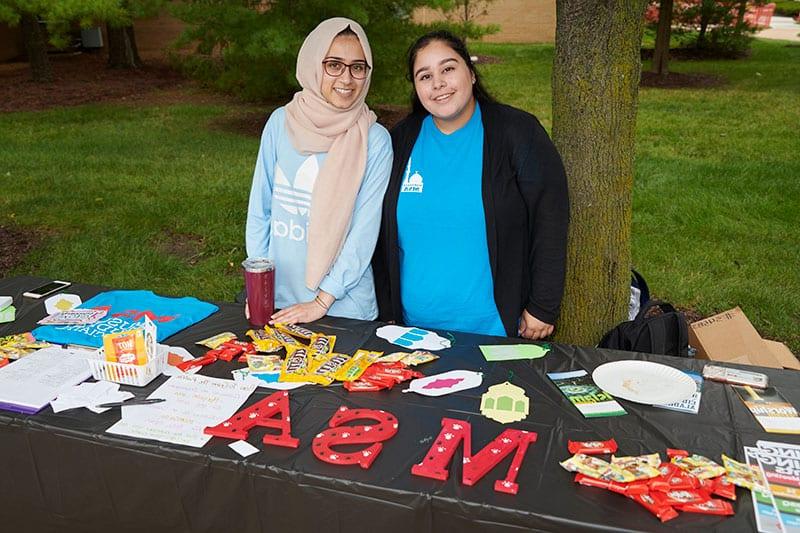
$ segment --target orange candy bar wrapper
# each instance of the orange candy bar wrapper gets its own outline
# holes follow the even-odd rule
[[[314,332],[296,324],[292,324],[276,323],[274,326],[280,331],[293,336],[301,338],[305,340],[309,340],[314,334]]]
[[[310,358],[307,347],[303,346],[287,346],[287,355],[282,366],[279,381],[284,382],[299,382],[312,381],[309,378],[309,364]]]
[[[146,365],[148,361],[143,328],[127,331],[103,335],[103,344],[105,355],[105,360],[111,362],[136,365]]]
[[[704,502],[682,505],[677,507],[680,511],[694,513],[718,515],[733,515],[734,513],[733,506],[728,502],[717,499],[710,499]]]
[[[603,441],[568,441],[568,451],[573,454],[581,453],[588,455],[594,455],[615,453],[618,449],[616,441],[613,439]]]
[[[353,381],[359,378],[366,369],[382,355],[382,352],[364,350],[360,349],[353,356],[348,363],[341,368],[335,375],[335,379],[339,381]]]
[[[319,333],[315,333],[310,337],[309,348],[313,358],[325,358],[328,354],[332,353],[335,345],[336,339],[336,335],[327,335]]]
[[[669,505],[658,502],[651,493],[644,494],[632,495],[629,497],[644,507],[663,522],[676,518],[678,515],[674,508]]]

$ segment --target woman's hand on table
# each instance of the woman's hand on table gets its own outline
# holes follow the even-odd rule
[[[522,316],[520,317],[518,334],[522,337],[527,339],[534,340],[542,339],[552,334],[554,330],[554,325],[548,324],[537,319],[526,310],[523,310]]]
[[[285,308],[276,313],[271,316],[270,324],[279,323],[295,324],[296,323],[308,323],[319,319],[326,315],[328,310],[335,300],[333,296],[321,290],[317,297],[313,300],[293,305]]]

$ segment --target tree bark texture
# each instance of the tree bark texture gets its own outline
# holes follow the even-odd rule
[[[33,80],[39,82],[52,82],[52,69],[47,54],[47,44],[44,36],[36,16],[32,14],[23,12],[20,19],[20,24],[24,42]]]
[[[108,48],[109,57],[108,64],[109,68],[132,69],[141,67],[141,61],[136,44],[134,30],[133,26],[114,27],[107,24]]]
[[[661,0],[659,11],[659,16],[656,39],[652,68],[653,72],[663,77],[667,76],[669,72],[669,55],[673,9],[673,0]]]
[[[570,217],[566,288],[557,333],[557,340],[574,344],[595,345],[606,331],[627,318],[631,269],[630,237],[635,125],[641,67],[640,51],[643,29],[643,17],[647,0],[609,0],[602,2],[586,0],[557,0],[556,46],[553,75],[553,138],[565,164],[570,193]]]

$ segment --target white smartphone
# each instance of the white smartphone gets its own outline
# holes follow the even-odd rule
[[[33,298],[41,298],[67,287],[71,285],[71,282],[70,282],[56,280],[45,284],[30,291],[23,293],[23,296]]]

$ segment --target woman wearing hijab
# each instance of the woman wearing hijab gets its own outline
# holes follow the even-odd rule
[[[408,53],[408,78],[413,82],[412,113],[392,130],[394,165],[384,203],[381,233],[374,260],[381,319],[423,327],[538,339],[552,334],[558,314],[564,286],[567,230],[569,207],[565,173],[560,156],[538,120],[526,112],[495,102],[485,90],[464,43],[447,31],[436,31],[419,38]]]
[[[382,198],[388,181],[392,158],[390,137],[365,103],[372,70],[371,50],[364,31],[358,23],[345,18],[334,18],[322,22],[306,38],[298,54],[296,76],[301,88],[287,105],[273,111],[263,131],[250,197],[246,227],[246,248],[249,257],[266,257],[275,261],[275,306],[281,310],[273,315],[271,322],[306,323],[328,315],[370,320],[377,316],[375,290],[370,264],[379,228]]]

